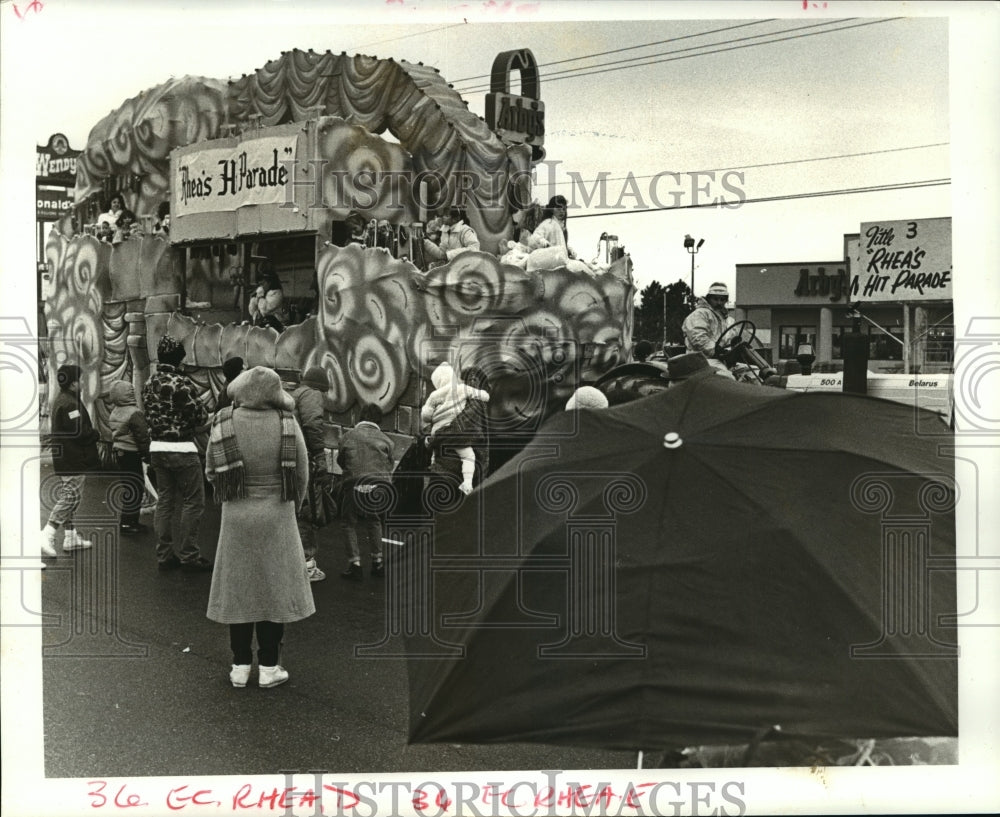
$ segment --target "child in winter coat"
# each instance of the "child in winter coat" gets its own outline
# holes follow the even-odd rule
[[[465,384],[457,377],[450,363],[442,362],[431,375],[431,381],[435,388],[426,400],[421,412],[421,418],[424,424],[431,424],[430,435],[432,437],[454,421],[464,408],[467,401],[473,399],[485,402],[489,400],[488,392]]]
[[[122,534],[131,535],[141,533],[146,528],[139,524],[139,515],[145,484],[143,472],[143,460],[149,460],[150,435],[144,414],[137,405],[133,387],[128,381],[118,380],[112,386],[107,397],[113,407],[109,417],[109,424],[112,434],[112,451],[123,484],[119,529]]]
[[[446,362],[439,365],[431,375],[431,382],[436,388],[427,398],[421,412],[421,418],[424,424],[430,424],[428,443],[432,448],[434,459],[432,471],[450,475],[457,483],[459,490],[466,495],[472,492],[477,460],[473,445],[482,445],[484,437],[480,424],[473,422],[467,407],[470,400],[489,402],[489,392],[462,382],[456,375],[451,365]]]

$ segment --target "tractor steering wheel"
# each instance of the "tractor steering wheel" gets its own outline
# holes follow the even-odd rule
[[[728,327],[718,338],[714,351],[715,357],[720,359],[740,343],[744,342],[749,346],[756,338],[756,326],[752,321],[742,320]]]

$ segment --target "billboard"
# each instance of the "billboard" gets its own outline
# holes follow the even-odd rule
[[[869,222],[861,224],[857,255],[852,261],[850,297],[851,302],[912,302],[952,300],[951,218],[934,218],[918,220]]]

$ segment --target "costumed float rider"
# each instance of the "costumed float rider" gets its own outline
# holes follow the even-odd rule
[[[734,323],[726,305],[729,299],[728,289],[724,283],[716,282],[709,287],[705,297],[697,299],[694,311],[683,320],[682,328],[687,352],[702,352],[713,367],[729,377],[733,377],[725,363],[715,357],[716,342],[725,330]]]
[[[283,311],[284,295],[281,282],[274,271],[269,268],[262,268],[255,293],[250,297],[249,310],[252,325],[260,327],[271,327],[280,333],[286,328],[280,317]]]
[[[566,226],[566,222],[568,202],[564,196],[558,195],[550,199],[542,213],[543,219],[540,224],[536,227],[529,240],[529,246],[532,250],[541,248],[556,247],[562,249],[570,259],[576,259],[577,255],[568,244],[568,232]]]
[[[425,238],[424,248],[427,258],[436,262],[448,262],[461,253],[471,250],[479,251],[481,245],[475,230],[465,222],[466,215],[464,209],[459,207],[451,207],[443,218],[440,229],[440,239],[437,244]],[[429,224],[428,231],[432,229]]]
[[[111,199],[107,211],[98,216],[97,223],[97,236],[100,241],[116,244],[120,244],[133,233],[133,228],[138,224],[135,214],[124,206],[124,200],[121,194],[115,194]]]

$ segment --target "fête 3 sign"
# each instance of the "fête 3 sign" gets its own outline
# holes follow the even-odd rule
[[[951,218],[936,218],[922,220],[863,223],[860,228],[860,240],[858,246],[858,257],[852,259],[850,300],[857,302],[896,302],[952,300]]]
[[[252,138],[229,148],[212,148],[188,153],[177,161],[175,178],[172,185],[173,194],[172,213],[179,216],[197,213],[232,211],[244,206],[283,203],[286,198],[286,187],[296,155],[296,136]]]

